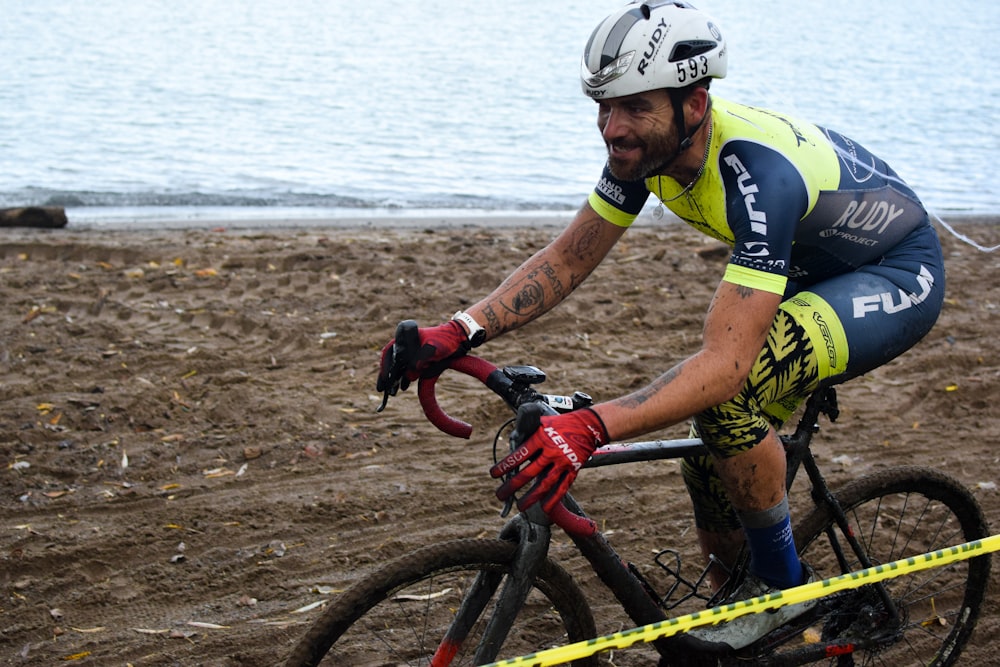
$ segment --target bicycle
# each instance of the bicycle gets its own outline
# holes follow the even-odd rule
[[[669,548],[654,558],[673,583],[660,595],[638,568],[622,559],[569,493],[562,504],[548,517],[536,506],[508,518],[497,539],[459,539],[428,546],[401,557],[362,578],[330,603],[287,658],[286,667],[322,665],[479,665],[597,636],[593,612],[577,581],[548,555],[553,524],[560,526],[637,627],[663,621],[674,607],[692,599],[714,604],[746,575],[745,555],[731,573],[730,583],[715,595],[703,590],[710,564],[694,582],[680,575],[680,555]],[[991,560],[989,554],[824,597],[810,612],[741,650],[724,654],[695,654],[677,638],[659,639],[641,659],[667,664],[754,665],[797,665],[818,662],[840,665],[954,665],[976,624],[989,578]],[[838,415],[835,389],[828,386],[812,393],[793,433],[782,436],[788,460],[787,486],[803,468],[811,484],[812,511],[794,527],[801,558],[826,578],[989,536],[986,521],[975,497],[958,481],[937,470],[913,466],[894,467],[855,479],[833,493],[829,488],[809,447],[821,414],[834,421]],[[449,367],[478,379],[514,409],[535,402],[551,413],[590,405],[590,397],[578,391],[572,396],[541,394],[535,388],[546,376],[532,365],[499,368],[475,356],[450,361]],[[693,438],[612,444],[598,449],[585,465],[589,468],[707,453],[700,440]],[[425,414],[442,432],[468,438],[472,427],[444,413],[435,397],[436,376],[419,381],[418,396]],[[516,421],[511,419],[494,438],[494,461],[499,443]],[[572,662],[578,667],[597,666],[599,655]]]

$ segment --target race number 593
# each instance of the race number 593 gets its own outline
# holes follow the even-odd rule
[[[708,75],[708,58],[703,55],[696,58],[690,58],[685,61],[681,61],[677,63],[678,82],[683,84],[689,81],[694,81]]]

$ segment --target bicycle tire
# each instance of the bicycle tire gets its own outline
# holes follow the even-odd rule
[[[389,665],[427,665],[449,625],[467,584],[480,571],[509,573],[517,544],[496,539],[463,539],[432,545],[406,555],[360,580],[331,603],[295,647],[285,663],[286,667]],[[591,610],[578,585],[562,567],[546,558],[535,578],[534,589],[519,614],[503,648],[504,657],[514,657],[554,646],[594,638],[596,630]],[[477,633],[482,627],[473,628],[470,639],[450,664],[457,666],[471,664]],[[572,663],[579,667],[594,667],[598,661],[593,656]]]
[[[889,665],[896,667],[915,665],[946,667],[955,663],[976,625],[987,588],[991,564],[989,554],[890,579],[882,582],[901,613],[903,623],[892,626],[874,586],[847,591],[821,601],[808,629],[784,645],[767,649],[775,659],[784,651],[795,653],[794,643],[841,641],[843,646],[858,646],[858,650],[818,661],[833,665]],[[874,566],[989,536],[989,531],[982,510],[972,494],[958,480],[936,470],[917,467],[896,467],[854,480],[835,493],[846,514],[851,527]],[[828,507],[818,507],[795,530],[801,558],[815,569],[822,579],[842,574],[826,530],[832,527],[849,560],[847,571],[855,571],[862,567],[845,542]],[[783,664],[779,658],[768,662]]]

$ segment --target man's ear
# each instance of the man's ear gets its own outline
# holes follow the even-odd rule
[[[690,92],[684,102],[685,110],[685,121],[690,128],[699,124],[708,110],[709,102],[709,92],[707,88],[700,86],[695,86]]]

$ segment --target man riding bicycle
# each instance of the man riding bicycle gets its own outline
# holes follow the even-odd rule
[[[659,0],[627,5],[600,22],[585,47],[581,75],[583,91],[598,104],[597,122],[608,151],[608,160],[596,188],[568,226],[546,247],[522,264],[493,292],[445,324],[419,329],[420,349],[402,355],[391,343],[383,350],[378,386],[388,397],[424,374],[437,373],[441,362],[535,319],[566,298],[601,262],[639,214],[650,194],[687,223],[733,248],[707,313],[701,349],[628,395],[564,415],[542,417],[539,429],[490,472],[496,477],[519,466],[520,470],[497,490],[502,500],[527,487],[517,502],[521,510],[539,501],[547,511],[559,502],[594,449],[610,441],[632,438],[691,419],[713,456],[685,461],[683,468],[703,552],[731,565],[745,539],[751,555],[751,575],[734,596],[745,599],[804,583],[810,572],[797,558],[785,492],[785,456],[775,430],[816,386],[841,382],[884,364],[919,342],[936,321],[943,303],[944,275],[941,247],[927,214],[914,192],[881,160],[848,137],[781,113],[740,105],[709,94],[710,81],[726,75],[727,47],[720,29],[709,17],[686,3]],[[807,602],[693,632],[703,640],[740,649],[806,610]],[[718,588],[726,574],[714,570],[712,584]]]

